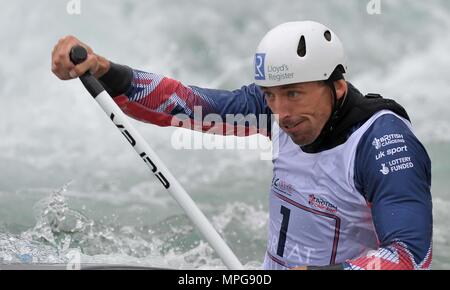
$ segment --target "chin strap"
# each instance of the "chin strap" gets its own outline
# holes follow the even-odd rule
[[[336,89],[334,85],[334,82],[330,80],[327,80],[326,83],[330,88],[331,90],[333,101],[333,107],[331,115],[324,128],[325,130],[326,128],[329,134],[333,131],[335,123],[339,116],[339,110],[341,107],[343,102],[343,98],[340,100],[337,99],[337,94]]]

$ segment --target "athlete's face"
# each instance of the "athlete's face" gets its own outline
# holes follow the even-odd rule
[[[331,90],[324,82],[309,82],[273,87],[261,87],[265,95],[266,100],[269,107],[273,113],[278,115],[278,121],[280,128],[286,132],[291,138],[293,142],[301,146],[311,144],[317,139],[329,118],[331,114],[333,101]],[[335,82],[335,85],[338,99],[342,98],[347,90],[347,84],[344,80]]]

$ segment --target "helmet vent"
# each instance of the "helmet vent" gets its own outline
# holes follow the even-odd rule
[[[305,37],[302,35],[300,39],[297,51],[297,54],[301,57],[305,57],[306,55],[306,44]]]
[[[326,40],[330,42],[332,38],[331,32],[328,30],[326,32],[325,30],[324,36]]]

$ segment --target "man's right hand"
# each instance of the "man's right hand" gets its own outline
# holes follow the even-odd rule
[[[86,72],[89,71],[98,78],[104,75],[110,69],[110,62],[105,58],[95,54],[89,46],[83,43],[73,36],[66,36],[58,41],[52,52],[52,71],[60,80],[67,80],[76,78],[82,75]],[[77,45],[80,45],[86,48],[88,52],[88,56],[86,61],[76,66],[71,62],[69,55],[72,48]]]

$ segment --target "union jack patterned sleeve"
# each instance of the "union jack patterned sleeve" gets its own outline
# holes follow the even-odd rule
[[[349,260],[344,266],[345,269],[415,270],[430,269],[432,260],[432,222],[431,173],[431,162],[425,149],[407,125],[395,115],[386,115],[379,118],[372,126],[361,140],[356,156],[355,167],[355,181],[359,190],[365,197],[371,208],[373,221],[381,248],[361,257]]]
[[[129,89],[125,94],[115,97],[115,101],[126,114],[135,119],[160,126],[174,126],[185,127],[204,132],[225,135],[246,136],[259,133],[269,137],[271,112],[260,89],[255,85],[244,86],[240,89],[233,91],[207,89],[191,86],[185,86],[178,81],[152,73],[134,70],[132,83]],[[216,122],[212,121],[206,123],[205,118],[214,114]]]

